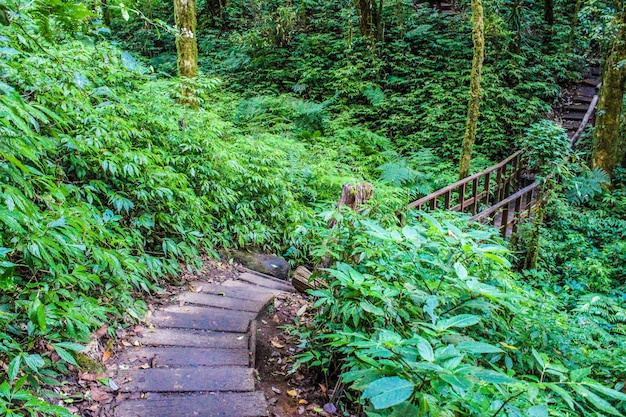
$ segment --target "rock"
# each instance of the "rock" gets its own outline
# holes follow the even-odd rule
[[[234,250],[227,253],[228,255],[247,268],[252,270],[284,280],[288,281],[289,279],[290,264],[285,260],[279,257],[273,255],[254,253]]]

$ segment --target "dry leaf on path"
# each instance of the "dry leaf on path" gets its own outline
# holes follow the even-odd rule
[[[271,341],[272,346],[273,346],[278,349],[281,349],[285,347],[285,346],[274,340]]]
[[[90,390],[90,395],[93,400],[99,402],[112,400],[112,396],[108,393],[93,386]]]
[[[98,339],[106,335],[109,327],[106,323],[97,330],[97,331],[93,333],[93,337],[96,339]]]

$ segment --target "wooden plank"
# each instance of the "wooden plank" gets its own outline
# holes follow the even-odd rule
[[[285,281],[267,277],[263,277],[259,275],[250,273],[243,273],[239,276],[240,280],[241,280],[263,287],[282,291],[291,292],[295,292],[295,290],[291,284]]]
[[[279,293],[280,291],[262,287],[259,287],[252,284],[241,281],[228,280],[220,284],[213,284],[200,281],[195,281],[190,283],[195,292],[221,295],[239,299],[256,301],[261,300],[265,300],[269,296]]]
[[[125,352],[120,359],[120,363],[126,364],[132,367],[147,364],[152,368],[171,367],[208,366],[249,366],[250,351],[246,349],[197,348],[181,347],[147,347],[143,346],[138,348],[131,348]]]
[[[562,118],[566,120],[583,120],[584,116],[585,118],[585,113],[583,112],[565,112],[567,113],[563,113]]]
[[[581,83],[587,85],[587,86],[591,86],[595,88],[599,83],[600,82],[599,78],[595,77],[590,77],[581,81]]]
[[[254,391],[255,387],[253,373],[253,369],[245,367],[228,367],[226,368],[157,368],[126,371],[118,371],[115,380],[119,387],[121,392],[200,392],[233,391],[237,392]]]
[[[186,303],[196,304],[201,305],[226,309],[233,310],[248,311],[257,313],[273,300],[273,295],[268,293],[263,293],[263,299],[257,300],[246,300],[222,295],[206,293],[192,292],[187,292],[179,295],[177,299]]]
[[[593,101],[593,96],[576,96],[572,98],[572,101],[575,103],[587,103],[585,104],[591,103],[592,99]]]
[[[123,402],[115,407],[115,417],[179,417],[183,416],[206,417],[267,417],[267,404],[263,393],[259,392],[227,393],[221,391],[220,393],[188,395],[178,395],[155,399],[129,400]]]
[[[569,105],[565,105],[564,108],[567,111],[571,111],[578,112],[578,111],[582,112],[586,112],[589,106],[586,104],[567,104]]]
[[[579,85],[578,85],[576,89],[576,92],[577,96],[593,97],[597,92],[596,88],[595,86]]]
[[[201,330],[211,330],[227,332],[237,332],[242,333],[246,332],[250,321],[257,317],[257,313],[252,312],[227,310],[218,308],[208,307],[182,306],[175,305],[166,307],[161,311],[155,312],[151,322],[162,327],[173,328],[183,328]]]
[[[200,331],[173,329],[156,329],[145,331],[138,336],[131,339],[131,343],[138,343],[149,346],[170,346],[189,347],[212,348],[237,349],[247,349],[248,343],[248,336],[244,334],[231,333],[208,331]]]

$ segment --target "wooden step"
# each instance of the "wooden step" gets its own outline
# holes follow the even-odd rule
[[[173,329],[155,329],[142,332],[141,335],[131,338],[131,343],[138,343],[145,346],[169,346],[188,347],[211,348],[236,349],[248,349],[248,336],[244,334],[210,331],[205,331]]]
[[[584,96],[577,96],[579,95],[572,97],[572,101],[575,103],[583,103],[588,105],[588,104],[592,102],[593,98],[594,97]]]
[[[585,113],[577,112],[567,112],[562,115],[563,120],[575,120],[580,121],[584,119]]]
[[[291,284],[291,283],[267,276],[262,276],[257,274],[247,273],[242,273],[239,277],[240,280],[257,285],[263,287],[282,291],[291,292],[295,292],[295,290]]]
[[[265,293],[263,298],[258,300],[248,300],[231,297],[223,295],[197,292],[187,292],[179,295],[176,299],[180,302],[191,304],[201,305],[225,309],[247,311],[257,313],[264,308],[267,304],[271,302],[273,298],[273,294]]]
[[[589,106],[586,104],[569,104],[564,106],[564,110],[568,111],[569,112],[581,112],[586,113],[586,110],[587,112]]]
[[[197,368],[157,368],[126,371],[119,371],[114,379],[121,392],[215,392],[220,391],[233,392],[245,392],[254,391],[255,387],[253,369],[245,367],[207,368]]]
[[[267,416],[267,405],[264,395],[260,392],[227,393],[221,392],[208,394],[162,396],[161,398],[149,398],[154,394],[147,394],[148,398],[139,400],[127,400],[118,405],[115,411],[115,417],[185,417],[189,416],[200,417],[262,417]]]
[[[600,82],[599,78],[590,77],[581,81],[581,85],[582,84],[596,88],[597,86]]]
[[[583,96],[592,97],[597,94],[597,89],[594,87],[586,85],[578,85],[576,88],[576,96]]]
[[[232,332],[245,333],[248,328],[249,322],[258,316],[256,312],[227,310],[219,308],[209,307],[183,306],[174,305],[176,306],[167,306],[163,310],[155,312],[151,321],[154,324],[160,327],[173,328],[182,328],[200,330],[212,330],[224,332]]]
[[[578,129],[579,126],[580,128],[580,121],[567,120],[563,120],[561,124],[564,128],[569,130],[572,129]]]
[[[215,367],[222,366],[248,366],[250,353],[248,349],[197,348],[181,347],[142,347],[129,348],[122,356],[118,362],[125,364],[131,368],[143,366],[147,365],[152,368],[190,367],[209,366]]]
[[[212,284],[200,281],[191,282],[190,285],[195,292],[214,294],[245,300],[258,301],[264,301],[272,298],[274,294],[280,293],[280,290],[275,290],[268,288],[260,287],[253,284],[242,281],[227,280],[221,284]]]

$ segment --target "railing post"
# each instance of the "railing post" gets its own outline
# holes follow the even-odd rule
[[[446,210],[448,210],[450,209],[451,201],[451,190],[445,193],[445,197],[444,206]]]
[[[466,187],[466,183],[464,183],[459,186],[459,205],[460,207],[459,212],[463,212],[464,207],[465,195]]]
[[[473,202],[471,210],[472,215],[474,215],[477,213],[478,201],[478,181],[479,177],[476,177],[472,182],[472,190]]]
[[[522,200],[523,199],[525,195],[522,195],[517,198],[516,197],[514,208],[514,216],[512,228],[512,234],[516,233],[518,224],[521,217],[517,217],[520,212],[521,212]]]
[[[489,206],[490,192],[490,186],[491,172],[488,172],[485,176],[484,188],[485,196],[483,202],[485,206]]]
[[[504,206],[502,210],[501,225],[501,233],[502,237],[506,238],[506,234],[509,222],[509,209],[510,203]]]
[[[437,199],[435,196],[430,202],[430,209],[434,211],[437,207]]]
[[[499,202],[503,199],[502,192],[502,173],[503,167],[499,167],[497,171],[496,182],[496,201],[493,203],[497,203]]]

